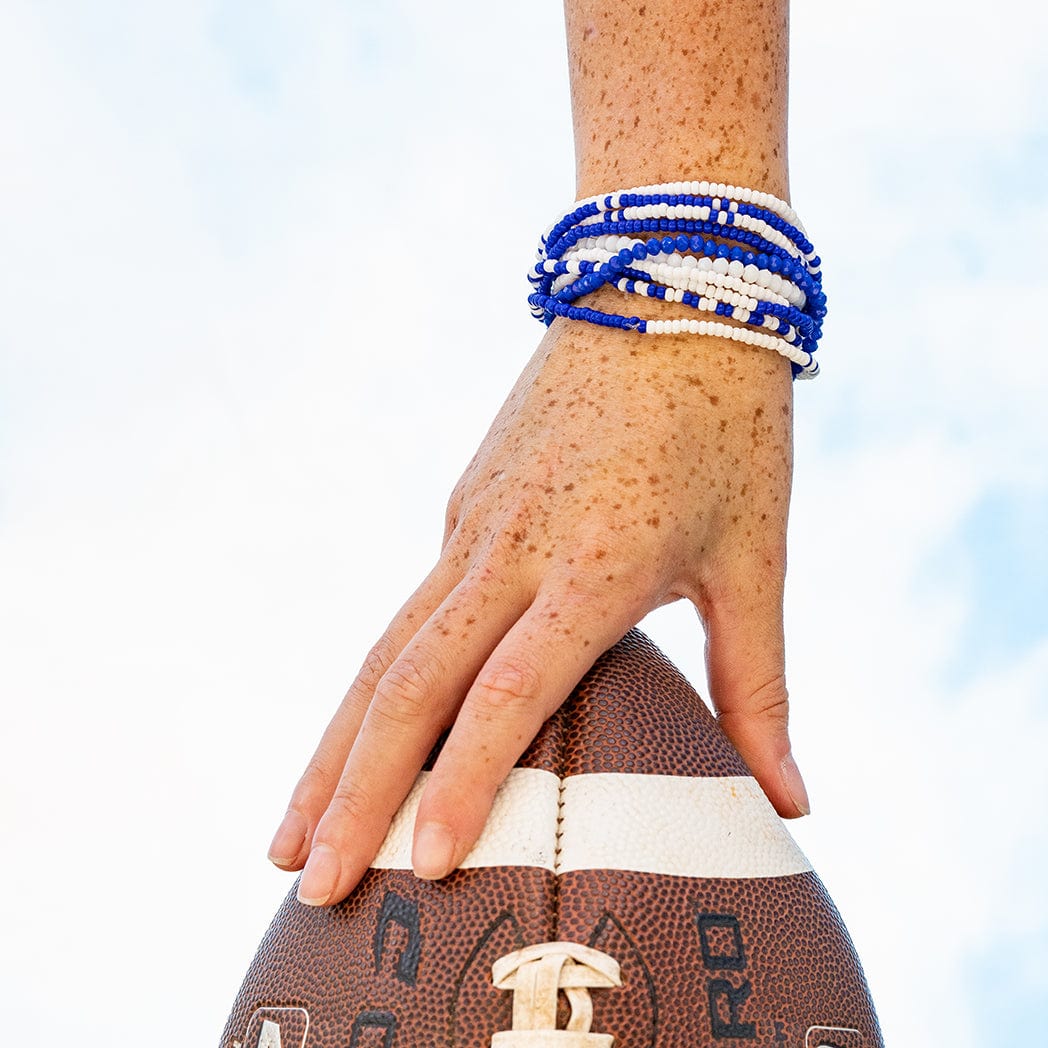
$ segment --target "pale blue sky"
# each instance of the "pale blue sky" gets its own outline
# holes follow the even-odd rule
[[[525,272],[539,231],[572,197],[573,181],[560,6],[343,2],[9,3],[0,14],[0,799],[4,853],[0,961],[11,1038],[22,1046],[167,1044],[215,1040],[245,967],[287,883],[262,857],[291,785],[361,656],[435,556],[446,495],[541,332],[527,311]],[[791,143],[794,200],[825,259],[831,310],[819,381],[797,389],[797,465],[787,617],[795,747],[812,793],[815,814],[794,830],[851,926],[892,1048],[1040,1044],[1047,993],[1048,616],[1047,339],[1038,317],[1048,291],[1040,260],[1048,234],[1046,9],[1014,0],[984,4],[795,4]],[[462,234],[474,209],[502,215],[501,236],[462,316],[447,313],[447,289],[413,282],[405,296],[389,270]],[[701,637],[688,609],[671,608],[648,622],[655,639],[701,684]]]

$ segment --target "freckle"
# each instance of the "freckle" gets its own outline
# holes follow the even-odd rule
[[[545,559],[551,559],[553,555],[552,551],[547,551],[544,555]]]
[[[532,553],[537,552],[537,546],[533,544],[529,544],[527,547],[527,552]]]
[[[446,627],[441,626],[439,629],[440,634],[443,636],[447,636],[450,634],[450,630]]]
[[[575,486],[573,482],[569,482],[569,483],[563,486],[563,491],[568,492],[573,491]]]
[[[548,613],[548,618],[552,620],[559,617],[559,611],[553,611]]]
[[[605,581],[609,583],[614,581],[614,576],[613,574],[609,574],[605,577]]]
[[[591,645],[591,641],[587,639],[583,642],[583,646],[585,647],[589,647]]]

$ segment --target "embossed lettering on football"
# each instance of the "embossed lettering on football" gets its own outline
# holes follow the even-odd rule
[[[635,630],[603,656],[522,758],[502,789],[481,840],[459,870],[441,882],[418,881],[410,870],[411,831],[422,778],[398,816],[373,867],[347,901],[328,910],[301,906],[291,891],[260,946],[228,1019],[220,1048],[604,1048],[709,1048],[738,1042],[789,1048],[883,1048],[875,1013],[850,937],[825,889],[696,692],[648,640]]]

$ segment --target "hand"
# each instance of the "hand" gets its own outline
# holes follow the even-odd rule
[[[558,320],[551,327],[451,496],[442,551],[435,568],[392,621],[347,693],[298,785],[269,854],[282,869],[304,869],[298,895],[303,902],[322,906],[343,900],[364,874],[439,734],[451,729],[424,793],[415,826],[413,864],[420,877],[442,877],[466,856],[483,827],[496,790],[541,727],[600,655],[653,608],[681,598],[692,600],[705,626],[709,684],[720,722],[783,817],[805,814],[809,804],[788,743],[782,616],[786,524],[792,464],[792,391],[789,366],[777,355],[715,338],[653,337]]]

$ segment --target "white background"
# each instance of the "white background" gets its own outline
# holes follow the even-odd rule
[[[245,967],[289,880],[263,859],[295,778],[366,649],[436,557],[445,497],[542,330],[528,317],[524,276],[539,229],[572,199],[573,175],[561,12],[557,5],[318,2],[5,3],[0,11],[0,983],[6,1040],[19,1046],[215,1044]],[[1048,616],[1045,241],[1048,234],[1045,9],[1018,2],[796,4],[792,64],[792,197],[825,260],[831,311],[818,382],[798,388],[797,479],[791,528],[788,636],[795,747],[815,812],[794,830],[850,924],[891,1046],[1043,1044],[1047,985]],[[647,622],[657,641],[701,684],[701,635],[692,612],[677,606]],[[483,238],[490,261],[434,283],[425,262]]]

